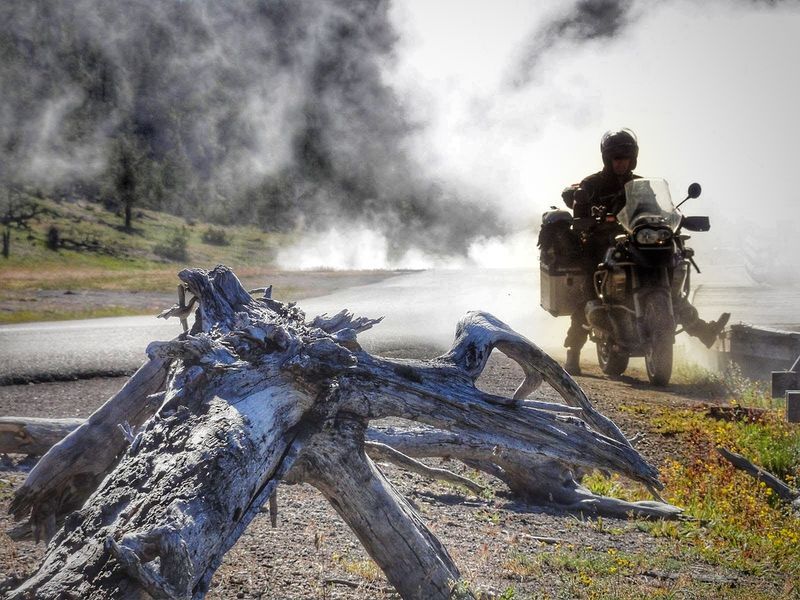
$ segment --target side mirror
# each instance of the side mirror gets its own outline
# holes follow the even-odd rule
[[[676,206],[676,210],[678,208],[689,199],[693,199],[698,197],[701,193],[702,189],[700,184],[695,182],[689,185],[687,193],[687,197]]]

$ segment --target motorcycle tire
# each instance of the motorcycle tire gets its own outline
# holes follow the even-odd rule
[[[604,374],[613,377],[621,375],[627,368],[629,360],[629,354],[623,351],[615,350],[612,344],[605,342],[599,342],[596,347],[599,366]]]
[[[649,339],[645,355],[645,362],[648,379],[653,386],[666,386],[670,381],[673,364],[674,333],[675,325],[669,309],[669,301],[667,297],[661,294],[651,294],[646,300],[644,316],[649,332]]]

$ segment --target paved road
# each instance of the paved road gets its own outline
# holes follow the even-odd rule
[[[347,308],[359,315],[386,317],[382,323],[360,336],[361,343],[371,352],[385,352],[411,345],[430,348],[432,352],[447,348],[452,341],[456,323],[467,310],[488,310],[545,349],[559,352],[569,319],[551,317],[539,308],[538,271],[531,269],[483,269],[470,271],[452,270],[433,270],[397,276],[373,284],[345,289],[325,296],[303,300],[298,304],[310,316]],[[145,359],[144,351],[149,341],[170,339],[180,332],[180,323],[147,317],[127,317],[5,326],[0,326],[0,382],[67,378],[131,372]],[[781,290],[755,287],[733,268],[706,271],[697,281],[694,302],[704,317],[713,319],[724,309],[733,313],[732,322],[744,321],[759,325],[796,329],[800,319],[800,287]]]
[[[0,384],[36,380],[60,380],[97,375],[115,375],[128,373],[137,368],[145,359],[144,351],[149,341],[171,339],[182,331],[178,321],[166,321],[152,317],[121,317],[0,326]]]

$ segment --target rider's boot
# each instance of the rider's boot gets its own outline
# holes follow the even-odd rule
[[[698,337],[703,344],[708,348],[712,347],[719,335],[724,329],[728,322],[730,317],[730,313],[724,311],[716,321],[706,322],[699,319],[689,328],[685,328],[688,334]]]
[[[570,375],[581,375],[580,360],[580,348],[569,348],[567,351],[567,356],[564,368]]]

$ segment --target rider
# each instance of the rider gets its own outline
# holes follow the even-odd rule
[[[640,177],[632,172],[636,167],[639,149],[636,135],[629,129],[607,131],[601,138],[600,148],[604,169],[587,177],[576,187],[567,188],[561,196],[572,211],[575,219],[590,219],[600,213],[614,215],[625,205],[624,187],[627,182]],[[682,325],[687,333],[700,339],[707,347],[711,347],[719,334],[727,324],[730,314],[724,312],[717,321],[707,322],[699,318],[697,310],[684,298],[676,296],[673,307],[677,322]],[[623,231],[620,225],[614,221],[601,220],[599,225],[584,233],[582,246],[587,274],[587,289],[593,289],[592,277],[597,265],[602,261],[605,251],[613,242],[614,237]],[[571,315],[571,323],[564,345],[568,350],[565,368],[570,374],[580,374],[580,352],[588,337],[588,325],[585,313],[585,305],[581,304]]]

